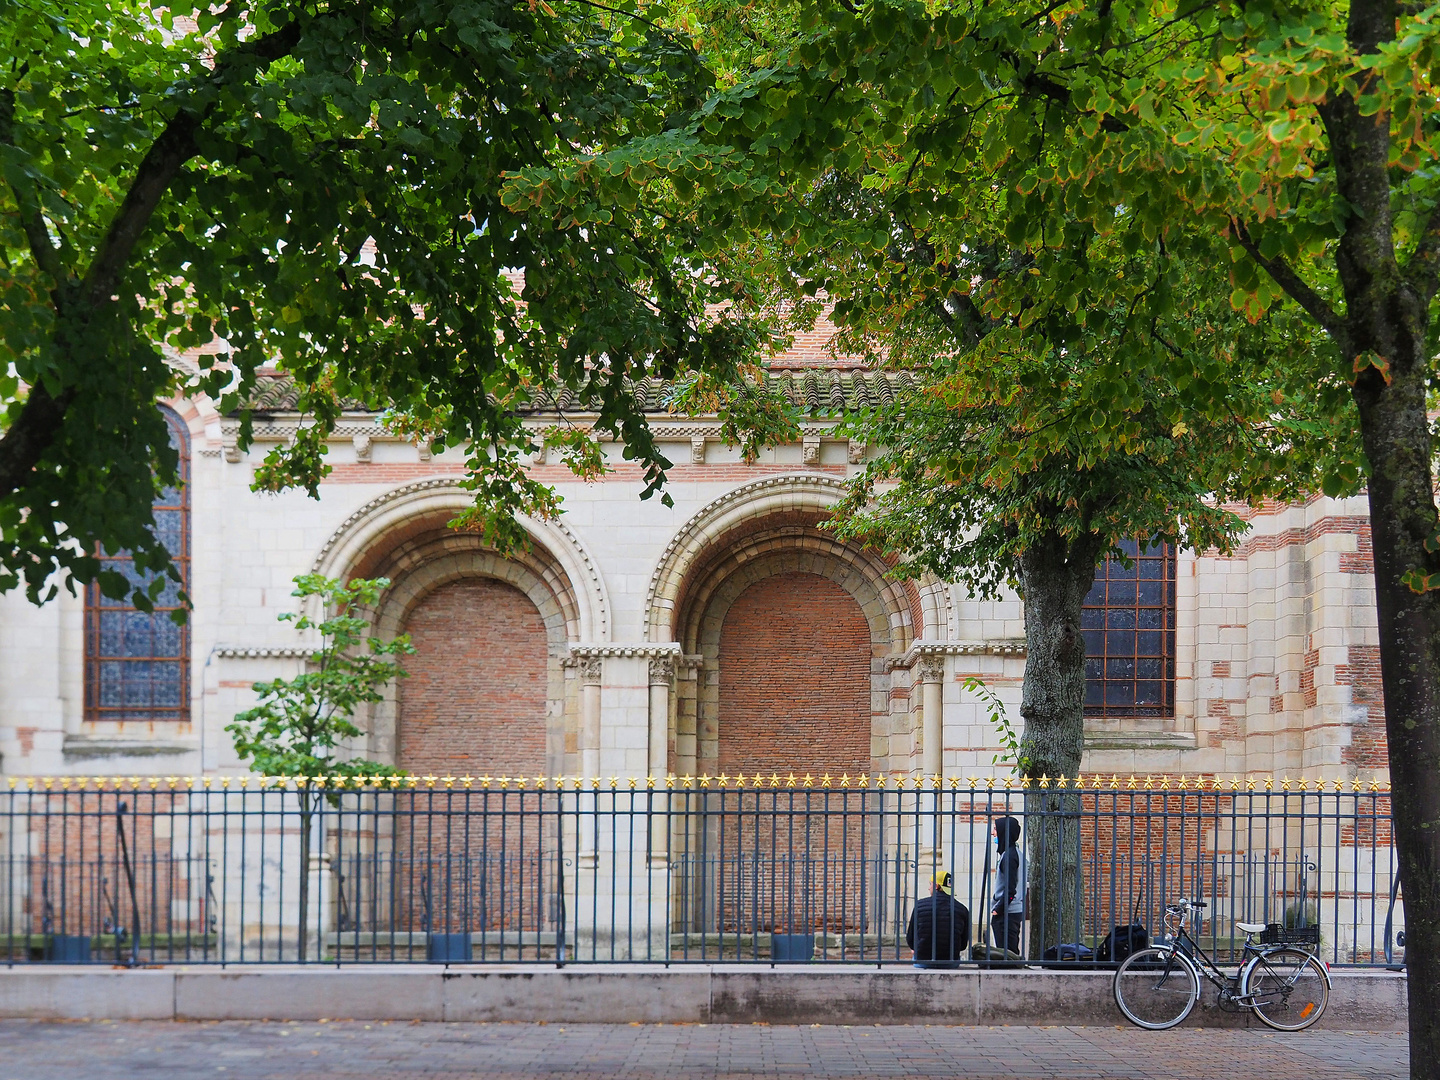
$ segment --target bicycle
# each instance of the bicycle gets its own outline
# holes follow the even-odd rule
[[[1167,906],[1164,921],[1169,934],[1169,942],[1134,952],[1121,964],[1114,977],[1113,990],[1117,1005],[1128,1020],[1145,1029],[1162,1030],[1176,1026],[1188,1017],[1201,996],[1200,974],[1218,988],[1220,1008],[1230,1010],[1249,1008],[1264,1024],[1281,1031],[1300,1031],[1314,1024],[1326,1010],[1330,988],[1328,969],[1314,956],[1319,944],[1319,928],[1238,922],[1234,926],[1247,936],[1239,971],[1229,976],[1189,932],[1190,918],[1208,905],[1201,901],[1182,900]]]

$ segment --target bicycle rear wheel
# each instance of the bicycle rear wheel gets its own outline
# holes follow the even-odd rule
[[[1143,1028],[1161,1031],[1179,1024],[1190,1014],[1200,995],[1199,977],[1192,963],[1182,955],[1170,949],[1152,947],[1132,953],[1116,972],[1113,985],[1114,996],[1118,1007],[1130,1021]]]
[[[1297,1031],[1309,1027],[1319,1019],[1327,1006],[1329,985],[1323,968],[1312,954],[1299,949],[1282,948],[1264,952],[1247,965],[1240,993],[1252,1000],[1251,1009],[1268,1026],[1283,1031]]]

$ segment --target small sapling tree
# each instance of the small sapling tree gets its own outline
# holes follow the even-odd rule
[[[334,789],[353,779],[398,775],[396,767],[342,753],[344,744],[365,734],[353,721],[357,708],[381,701],[388,683],[406,675],[399,658],[416,652],[407,634],[388,642],[367,635],[368,624],[362,609],[373,606],[390,583],[386,578],[355,579],[347,583],[315,574],[296,576],[293,595],[301,599],[301,611],[281,614],[278,619],[293,623],[298,632],[317,630],[321,639],[305,670],[294,678],[254,683],[260,702],[241,714],[227,727],[241,761],[248,760],[262,776],[297,777],[295,791],[299,806],[300,867],[298,959],[306,961],[312,826],[323,798],[335,800]],[[306,602],[314,597],[321,607],[318,620],[305,612]]]

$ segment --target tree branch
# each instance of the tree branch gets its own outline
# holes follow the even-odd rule
[[[31,388],[20,414],[0,439],[0,495],[6,495],[25,486],[34,468],[63,425],[64,415],[75,394],[73,387],[62,391],[58,398],[52,396],[42,382]]]
[[[1231,224],[1241,245],[1254,260],[1339,344],[1344,348],[1348,348],[1348,335],[1343,321],[1326,300],[1317,293],[1281,258],[1271,259],[1263,256],[1244,223],[1232,217]]]
[[[36,202],[17,192],[27,238],[37,265],[57,282],[51,299],[62,321],[75,314],[68,301],[91,312],[112,302],[134,250],[162,197],[185,162],[197,152],[195,135],[215,102],[215,91],[221,86],[246,77],[292,51],[300,41],[300,24],[293,21],[278,31],[247,42],[220,59],[207,77],[188,97],[147,152],[77,292],[65,298],[59,295],[68,278]],[[53,392],[37,379],[17,419],[0,438],[0,496],[25,488],[36,466],[64,427],[65,413],[77,393],[73,385]],[[0,92],[0,139],[13,146],[14,92]]]
[[[95,306],[108,302],[115,291],[134,248],[159,203],[183,165],[199,151],[195,136],[214,105],[216,88],[246,76],[291,52],[300,41],[300,23],[294,20],[279,30],[248,42],[218,60],[209,77],[173,117],[147,151],[83,281],[80,295],[85,303]]]
[[[51,240],[35,192],[17,188],[12,184],[22,226],[33,257],[41,270],[52,278],[54,285],[51,295],[57,309],[61,306],[62,294],[60,287],[66,278],[56,247]],[[14,122],[15,96],[12,89],[0,90],[0,143],[18,149],[14,142]]]

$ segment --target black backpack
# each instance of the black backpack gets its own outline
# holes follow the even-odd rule
[[[1114,927],[1101,942],[1095,952],[1095,959],[1100,962],[1121,962],[1133,953],[1148,947],[1148,933],[1143,925],[1133,924]]]

